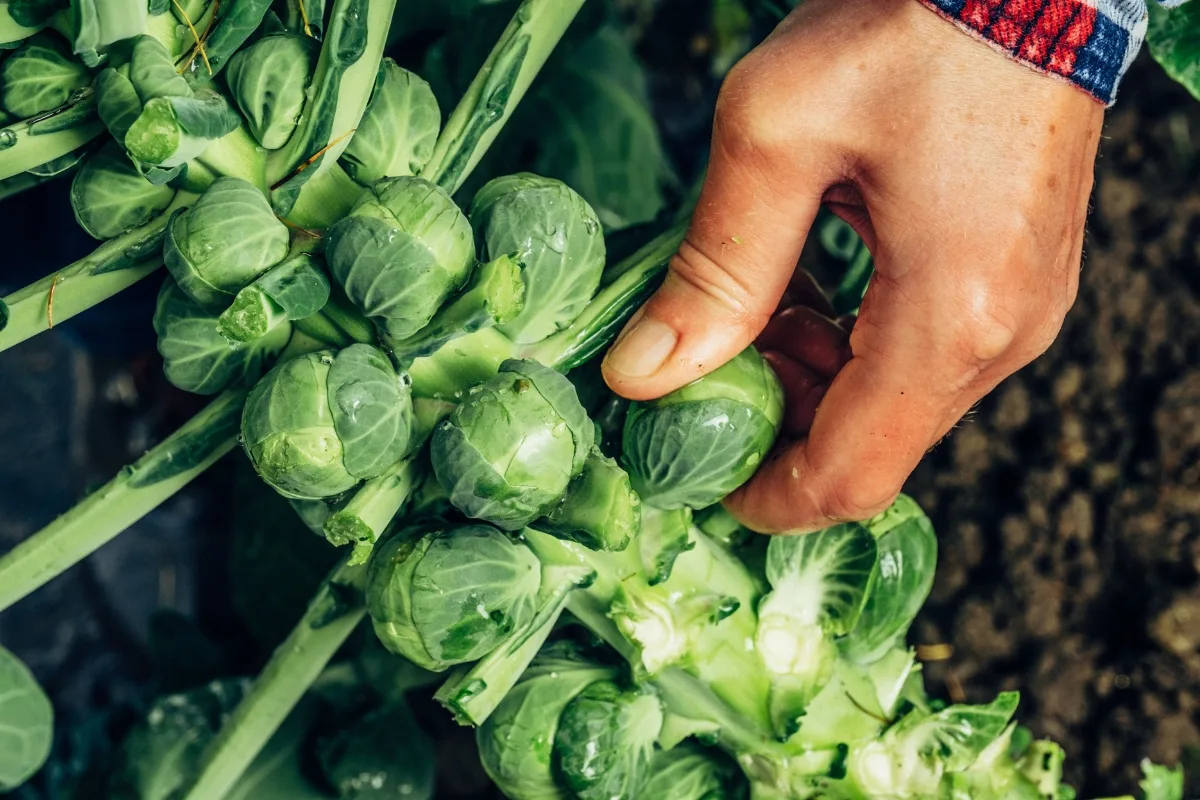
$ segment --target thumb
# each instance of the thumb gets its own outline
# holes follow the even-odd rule
[[[634,401],[657,398],[718,368],[755,340],[780,302],[819,208],[823,187],[812,172],[797,163],[796,151],[804,151],[792,140],[787,149],[766,144],[762,131],[771,127],[746,121],[750,114],[728,101],[728,81],[718,105],[709,169],[687,235],[670,264],[664,284],[626,326],[602,363],[606,382],[617,393]]]

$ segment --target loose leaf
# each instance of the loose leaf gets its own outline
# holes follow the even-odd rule
[[[6,111],[20,118],[28,118],[56,108],[67,102],[73,92],[87,86],[91,79],[85,68],[62,51],[50,34],[39,34],[30,38],[5,60],[0,68],[0,102]]]
[[[12,791],[39,770],[49,755],[53,736],[53,710],[49,700],[26,666],[5,648],[0,647],[0,792]]]
[[[1183,85],[1200,100],[1200,4],[1192,2],[1178,8],[1166,9],[1153,2],[1148,4],[1150,13],[1149,24],[1146,36],[1151,54],[1171,77]]]
[[[835,637],[851,631],[859,618],[877,559],[877,547],[874,539],[861,524],[847,523],[802,536],[779,536],[772,539],[768,547],[766,575],[774,590],[766,603],[805,624],[818,624]]]
[[[407,376],[398,376],[386,356],[374,347],[364,344],[354,344],[339,352],[329,370],[327,382],[329,402],[334,426],[343,447],[343,464],[353,476],[364,479],[378,475],[401,458],[408,449],[412,424],[411,401]]]

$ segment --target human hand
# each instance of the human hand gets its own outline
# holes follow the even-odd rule
[[[1049,347],[1076,295],[1086,212],[1103,113],[1100,103],[1066,83],[1039,74],[966,35],[913,0],[808,0],[728,75],[718,101],[709,169],[691,226],[662,287],[629,324],[603,363],[606,380],[617,393],[632,399],[656,398],[713,370],[755,340],[782,378],[789,405],[783,440],[749,483],[728,499],[730,510],[751,528],[766,532],[801,532],[874,515],[890,504],[921,457],[987,392]],[[822,202],[855,227],[874,255],[876,271],[851,334],[816,312],[820,300],[777,314],[809,231]],[[812,298],[801,274],[792,292]]]

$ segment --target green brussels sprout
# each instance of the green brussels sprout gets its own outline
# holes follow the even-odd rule
[[[417,724],[407,705],[400,701],[388,704],[371,712],[351,726],[318,743],[317,753],[322,773],[328,783],[336,789],[338,797],[359,800],[402,798],[409,800],[429,800],[434,794],[434,745]]]
[[[515,686],[477,730],[476,740],[480,757],[486,772],[506,796],[523,800],[561,800],[569,795],[559,787],[552,758],[563,709],[577,696],[594,683],[613,680],[618,676],[615,667],[590,662],[569,642],[561,641],[550,644],[542,650]]]
[[[137,171],[118,145],[110,141],[95,153],[87,157],[72,181],[70,197],[76,220],[87,233],[98,239],[110,239],[145,224],[167,208],[175,198],[176,190],[169,186],[152,184]]]
[[[464,284],[476,264],[470,223],[443,188],[415,176],[380,180],[367,189],[346,217],[331,226],[326,237],[326,257],[332,273],[353,303],[393,338],[405,339],[427,325],[444,302]]]
[[[364,186],[382,178],[418,175],[431,158],[440,128],[441,118],[437,100],[428,83],[415,74],[400,67],[390,58],[383,58],[369,104],[349,144],[341,157],[341,163],[352,178]]]
[[[287,256],[290,236],[287,227],[277,219],[264,195],[250,183],[237,178],[223,177],[216,180],[191,208],[177,212],[169,223],[164,246],[164,258],[167,268],[183,290],[203,307],[217,312],[228,307],[238,292]]]
[[[235,386],[249,386],[262,377],[274,359],[287,344],[291,335],[291,325],[280,325],[268,335],[248,344],[232,344],[217,332],[217,319],[189,298],[172,279],[167,279],[159,293],[153,323],[158,339],[158,349],[163,358],[165,375],[172,384],[183,390],[197,394],[210,395]]]
[[[605,456],[594,445],[580,474],[572,480],[563,499],[534,527],[560,538],[577,542],[593,550],[620,551],[625,549],[641,527],[641,501],[631,487],[628,474],[612,459]]]
[[[272,268],[238,292],[232,304],[218,318],[218,331],[231,342],[247,342],[256,340],[285,322],[301,319],[317,313],[326,305],[330,296],[330,285],[327,277],[312,255],[300,254]]]
[[[96,67],[102,62],[111,46],[142,34],[147,30],[148,17],[146,0],[72,0],[70,21],[73,29],[73,50],[88,67]]]
[[[623,433],[623,464],[629,472],[634,488],[645,503],[663,508],[703,508],[718,501],[749,480],[767,453],[781,426],[783,411],[783,392],[777,377],[752,346],[712,373],[657,400],[631,403]]]
[[[580,473],[594,442],[594,427],[580,404],[572,384],[561,374],[534,361],[511,359],[502,363],[498,374],[470,392],[468,396],[433,433],[431,454],[437,478],[449,493],[451,502],[467,516],[488,521],[507,530],[521,529],[548,511],[567,491],[570,481]]]
[[[649,776],[656,742],[663,724],[662,706],[657,696],[644,689],[623,689],[611,681],[600,681],[589,686],[567,704],[560,717],[554,740],[554,762],[563,784],[577,800],[635,800]]]
[[[737,764],[720,750],[703,747],[691,741],[686,741],[671,749],[659,752],[651,763],[651,775],[637,796],[637,800],[748,800],[749,788],[744,774]]]
[[[529,174],[517,174],[492,180],[479,191],[471,206],[470,217],[475,227],[482,258],[491,258],[512,252],[525,265],[526,299],[524,309],[511,321],[501,326],[501,331],[518,343],[532,343],[544,339],[570,324],[589,302],[597,290],[606,260],[605,244],[600,223],[594,211],[582,197],[561,181]]]
[[[319,499],[345,492],[360,481],[377,476],[404,456],[411,440],[412,412],[409,378],[396,373],[385,355],[367,344],[354,344],[340,351],[310,353],[282,363],[265,376],[251,391],[242,415],[242,442],[259,475],[284,496],[302,499]]]
[[[375,547],[368,565],[366,604],[377,636],[387,649],[430,671],[443,671],[454,665],[477,660],[498,646],[509,633],[532,618],[541,582],[541,563],[525,544],[487,525],[468,525],[429,532],[412,539],[402,530]]]
[[[95,84],[98,113],[115,139],[122,144],[135,162],[166,170],[174,170],[204,153],[211,142],[237,129],[242,119],[221,95],[209,89],[193,90],[176,70],[174,60],[161,42],[149,35],[140,35],[133,40],[130,63],[121,69],[107,68],[99,75]]]
[[[51,34],[36,34],[28,39],[0,64],[0,103],[6,111],[19,118],[28,118],[56,108],[66,103],[73,93],[86,87],[91,83],[91,77],[85,67],[69,56]]]
[[[283,31],[265,36],[252,45],[241,50],[230,59],[225,75],[227,84],[253,135],[265,149],[274,150],[284,146],[296,128],[307,98],[307,92],[317,52],[315,39]]]

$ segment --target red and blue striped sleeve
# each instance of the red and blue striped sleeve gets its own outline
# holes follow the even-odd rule
[[[1141,47],[1147,24],[1146,0],[919,0],[925,5],[1019,61],[1046,73],[1067,80],[1105,104],[1113,103],[1121,78]],[[1178,6],[1187,0],[1163,0],[1162,5]]]

